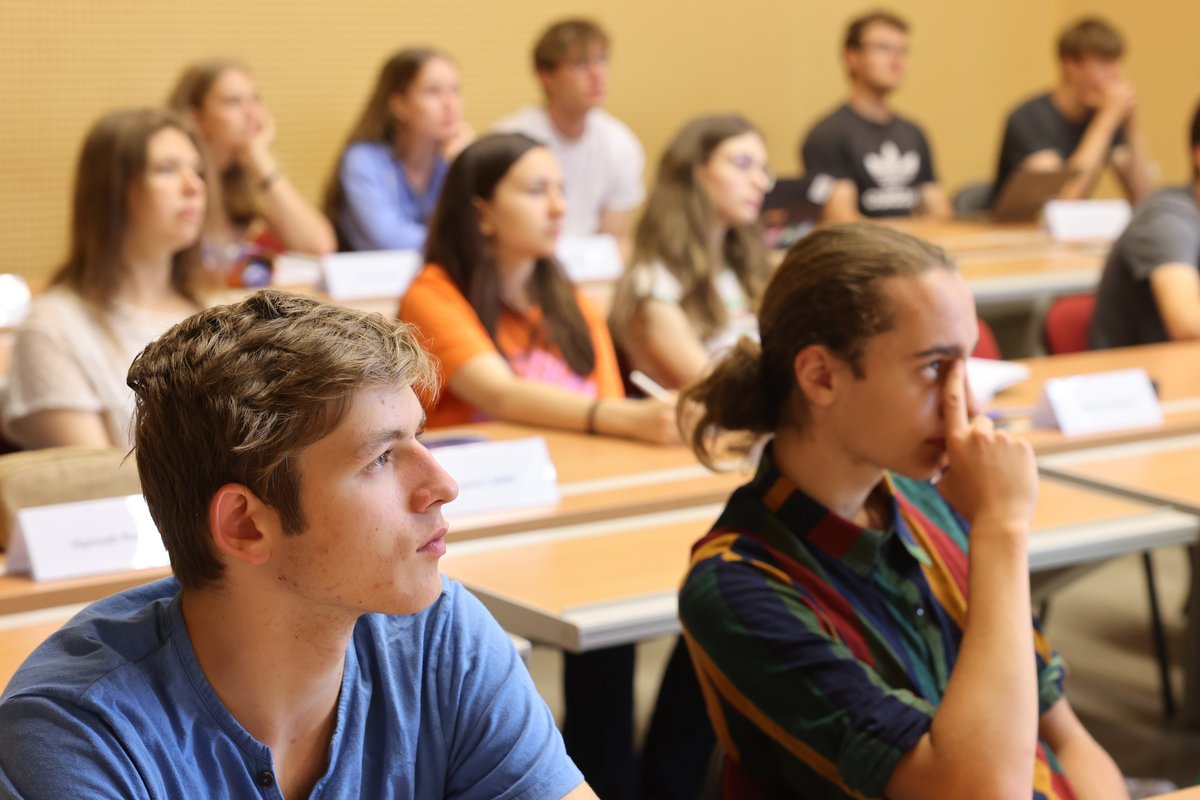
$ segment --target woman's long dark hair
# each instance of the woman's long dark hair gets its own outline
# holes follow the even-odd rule
[[[487,134],[463,150],[449,168],[437,206],[429,224],[425,254],[426,262],[441,266],[473,308],[493,341],[502,309],[498,270],[491,243],[481,232],[476,199],[492,201],[497,186],[515,163],[530,149],[545,146],[522,133]],[[551,257],[537,260],[531,279],[530,294],[542,310],[544,322],[544,344],[557,346],[570,369],[579,376],[587,376],[594,370],[596,355],[587,323],[577,302],[573,287],[557,261]]]

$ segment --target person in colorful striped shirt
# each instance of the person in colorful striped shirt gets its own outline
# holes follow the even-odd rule
[[[680,400],[704,407],[691,444],[709,466],[727,456],[731,432],[746,435],[733,449],[772,433],[754,479],[736,491],[710,533],[696,544],[680,596],[680,616],[711,719],[725,753],[723,796],[743,800],[782,797],[992,798],[1127,798],[1120,771],[1077,719],[1063,693],[1064,666],[1031,620],[1027,544],[1037,492],[1036,466],[1030,445],[997,430],[975,408],[964,372],[978,333],[970,288],[941,250],[899,232],[863,224],[823,228],[795,245],[771,280],[759,314],[762,346],[745,339]]]

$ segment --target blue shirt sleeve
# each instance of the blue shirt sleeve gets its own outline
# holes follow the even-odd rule
[[[385,145],[359,141],[347,148],[339,167],[339,178],[343,191],[344,200],[337,222],[347,244],[354,250],[418,250],[424,247],[427,226],[419,219],[418,211],[400,185],[402,179],[398,165]]]
[[[149,792],[128,754],[112,730],[90,712],[44,696],[26,696],[8,699],[0,708],[0,800],[59,800],[70,797],[87,798],[150,798]]]
[[[453,732],[450,738],[449,775],[445,797],[466,800],[493,798],[507,800],[558,800],[579,785],[584,779],[566,753],[563,740],[545,703],[537,693],[531,679],[512,642],[477,599],[457,583],[446,582],[454,603],[455,635],[447,641],[441,668],[450,679],[443,682],[446,707],[456,709]]]

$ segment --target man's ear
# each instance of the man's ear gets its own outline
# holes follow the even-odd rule
[[[793,364],[795,382],[811,407],[827,407],[833,403],[836,391],[836,384],[846,369],[846,364],[823,345],[809,345],[796,354]]]
[[[550,92],[549,89],[553,75],[553,71],[545,69],[537,69],[535,73],[537,80],[543,92],[548,97]]]
[[[231,482],[219,488],[209,503],[209,527],[214,544],[223,558],[236,560],[254,566],[266,563],[271,556],[274,544],[283,533],[278,514],[263,502],[246,486]]]

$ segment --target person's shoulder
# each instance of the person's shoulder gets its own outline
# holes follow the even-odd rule
[[[14,675],[4,693],[2,702],[23,696],[52,696],[78,703],[95,686],[131,664],[137,664],[162,647],[170,633],[166,621],[169,605],[180,589],[174,578],[167,578],[108,597],[87,607],[54,633],[34,651]]]
[[[1138,209],[1134,216],[1139,216],[1164,213],[1175,214],[1191,219],[1200,218],[1200,208],[1198,208],[1194,192],[1191,187],[1170,186],[1158,189],[1143,202]]]
[[[448,273],[442,266],[432,263],[427,263],[419,272],[405,292],[404,300],[412,296],[432,295],[446,297],[461,296],[461,293]]]
[[[1042,119],[1048,116],[1060,116],[1054,106],[1050,93],[1044,92],[1025,99],[1015,106],[1009,115],[1010,123],[1036,119]]]
[[[352,142],[346,147],[343,157],[343,163],[357,165],[380,165],[394,159],[392,149],[382,142],[360,140]]]
[[[546,142],[551,134],[551,127],[550,120],[545,108],[535,105],[525,107],[502,118],[492,125],[493,132],[510,133],[521,133]]]
[[[859,119],[847,104],[843,103],[838,106],[816,121],[809,129],[805,137],[805,146],[808,146],[810,142],[823,144],[831,142],[844,135],[847,127],[854,125]]]
[[[627,159],[642,158],[643,150],[640,140],[628,125],[604,109],[598,108],[589,112],[586,137],[602,142],[614,159],[619,159],[623,162]]]
[[[67,286],[59,284],[50,287],[36,296],[31,303],[25,322],[31,325],[52,325],[66,322],[74,325],[89,317],[89,306],[86,300],[75,291]]]

